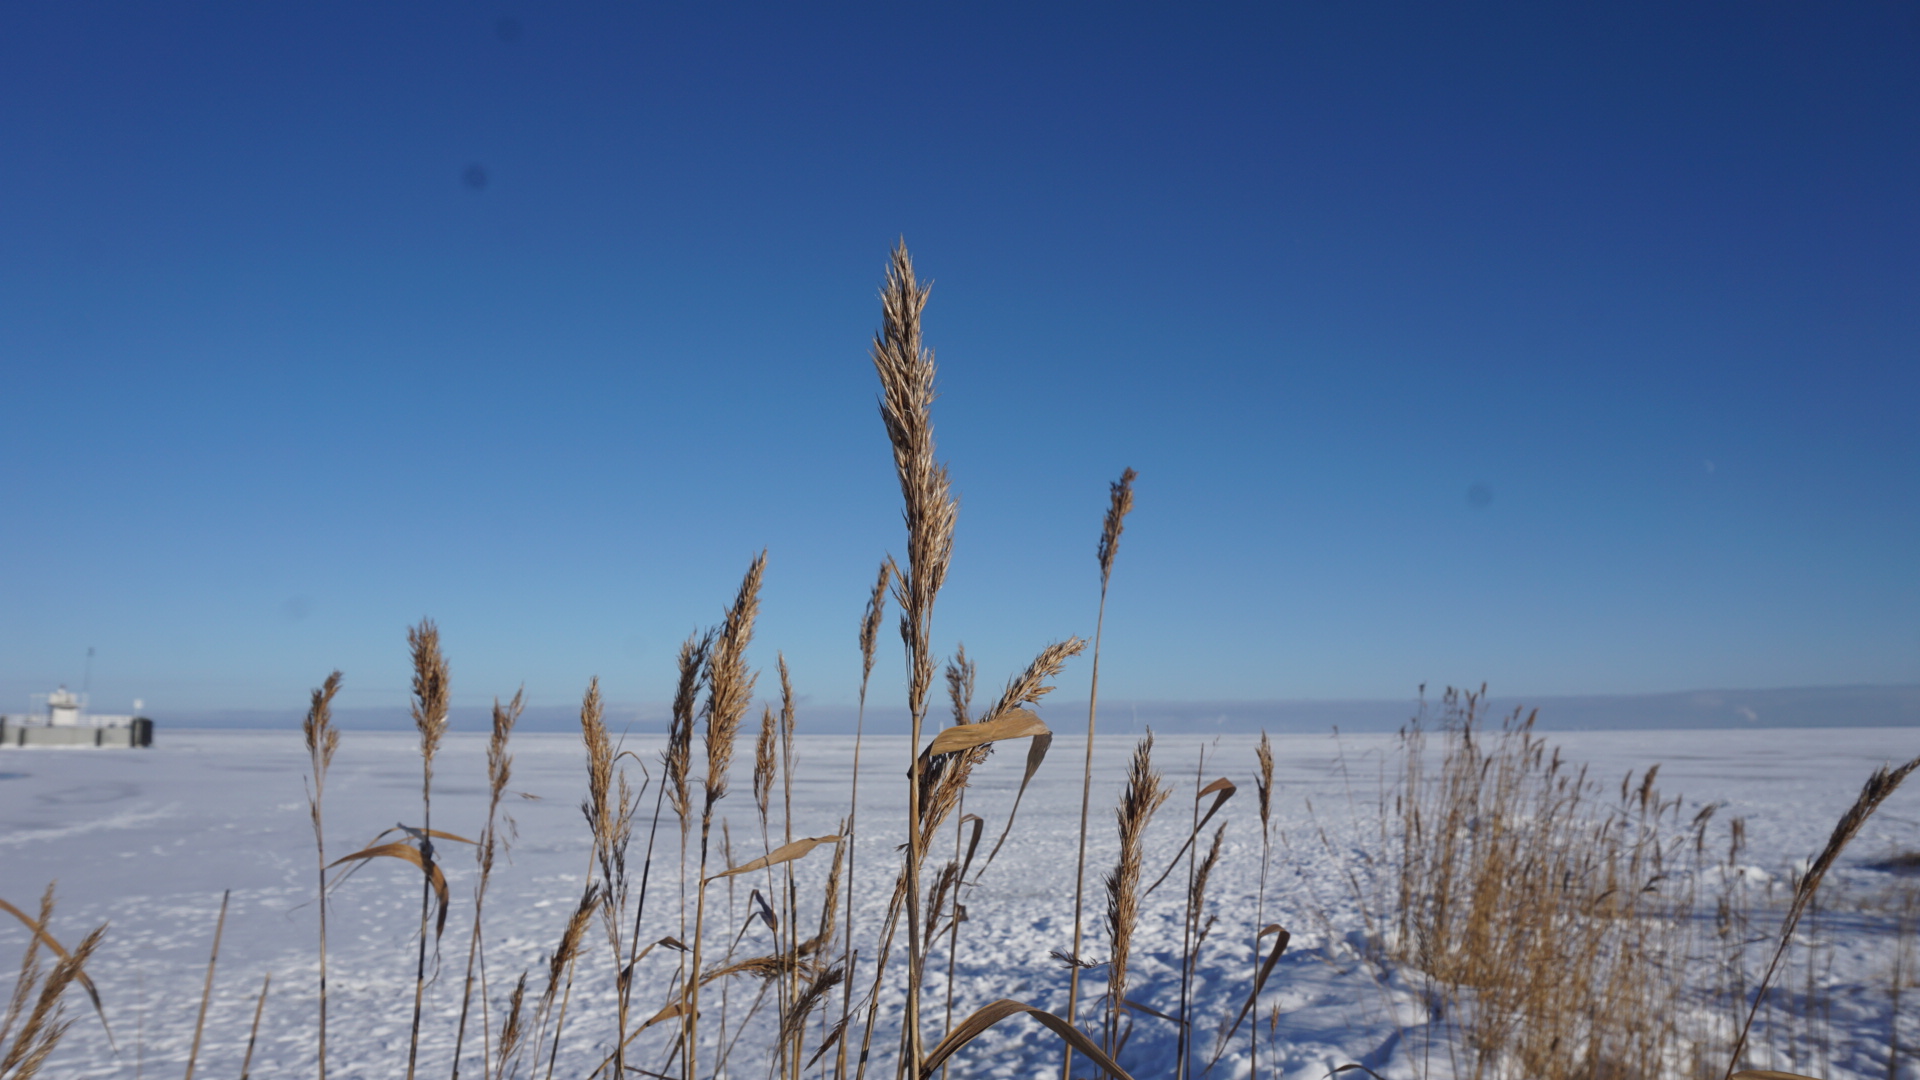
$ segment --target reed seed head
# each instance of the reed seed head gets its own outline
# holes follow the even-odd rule
[[[703,634],[696,632],[683,642],[678,659],[678,680],[672,708],[667,748],[661,756],[667,797],[684,828],[691,816],[691,803],[689,786],[690,754],[697,702],[703,674],[714,641],[715,631],[709,630]]]
[[[1106,877],[1108,927],[1111,945],[1110,980],[1115,1001],[1124,999],[1131,940],[1138,918],[1144,851],[1144,833],[1156,811],[1167,801],[1169,794],[1151,760],[1153,737],[1150,729],[1134,750],[1129,766],[1127,784],[1116,812],[1120,851],[1114,868]]]
[[[614,753],[604,721],[604,706],[595,676],[584,694],[580,710],[580,719],[583,742],[587,753],[588,775],[588,797],[581,807],[593,833],[597,847],[604,847],[612,842],[616,827],[616,813],[611,794],[614,770]]]
[[[437,625],[429,618],[423,618],[418,625],[409,629],[408,638],[414,668],[412,718],[421,737],[421,752],[428,771],[447,728],[449,701],[449,667],[441,652]]]
[[[491,800],[497,805],[511,780],[513,758],[508,753],[510,735],[524,708],[524,688],[517,691],[509,703],[503,708],[496,698],[493,704],[491,733],[488,745],[488,771]]]
[[[705,804],[707,813],[728,791],[728,776],[737,730],[752,695],[756,677],[747,668],[745,653],[751,641],[758,610],[758,596],[767,559],[764,550],[751,564],[717,634],[707,660],[708,699],[705,706],[707,725],[705,736],[708,769],[705,784]]]
[[[1270,809],[1273,786],[1273,758],[1268,734],[1263,730],[1256,752],[1259,774],[1256,784],[1259,814],[1264,833],[1270,822]]]
[[[791,764],[796,720],[795,699],[788,669],[782,653],[777,653],[777,668],[780,682],[782,707],[779,719],[779,726],[783,760]]]
[[[542,997],[541,1009],[543,1013],[550,1007],[569,964],[576,958],[592,915],[601,903],[600,888],[597,883],[588,886],[567,923],[560,941],[549,958],[548,983]]]
[[[946,677],[955,725],[971,724],[971,702],[975,686],[976,665],[967,657],[963,643],[957,647],[955,658],[950,661],[946,669]]]
[[[1210,875],[1217,864],[1222,852],[1222,843],[1226,825],[1224,821],[1217,829],[1208,852],[1197,868],[1190,889],[1189,899],[1190,907],[1197,924],[1203,908]]]
[[[753,794],[757,810],[764,824],[768,815],[770,799],[776,773],[775,755],[776,721],[771,707],[765,707],[758,737],[755,746],[753,778]]]
[[[1067,661],[1084,650],[1088,642],[1076,637],[1070,637],[1064,641],[1051,644],[1042,650],[1022,673],[1009,681],[1000,698],[985,718],[995,719],[1021,707],[1035,704],[1054,688],[1046,681],[1058,675]]]
[[[873,342],[871,356],[881,383],[880,411],[892,448],[903,499],[903,513],[908,535],[908,565],[895,590],[902,610],[901,631],[909,656],[909,704],[916,721],[921,717],[934,666],[929,643],[933,607],[950,564],[957,509],[946,467],[936,462],[931,407],[936,397],[936,366],[932,352],[923,346],[920,320],[930,289],[918,285],[904,240],[894,249],[882,292],[883,324]]]
[[[513,1059],[523,1034],[522,1015],[528,974],[523,970],[510,997],[506,1016],[502,1023],[497,1061],[498,1072],[504,1073],[506,1064]]]
[[[883,620],[889,583],[897,571],[890,556],[882,561],[860,625],[859,642],[862,658],[862,694],[870,676],[875,657],[877,634]]]
[[[1809,903],[1825,876],[1846,846],[1886,798],[1893,794],[1910,774],[1920,767],[1920,757],[1895,768],[1883,767],[1875,771],[1864,785],[1856,801],[1838,821],[1826,845],[1800,880],[1788,917],[1789,924],[1796,922]]]
[[[321,781],[329,768],[339,740],[338,731],[332,727],[330,705],[340,686],[342,678],[341,672],[334,670],[325,680],[322,685],[311,692],[310,708],[303,723],[303,732],[306,744],[313,762],[316,783]]]
[[[1136,471],[1129,467],[1124,470],[1119,480],[1110,485],[1110,505],[1104,520],[1102,532],[1098,548],[1098,556],[1104,592],[1109,580],[1123,530],[1125,517],[1131,512],[1133,505],[1132,485],[1137,476]]]

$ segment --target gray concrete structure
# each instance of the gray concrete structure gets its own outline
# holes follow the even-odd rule
[[[152,746],[153,722],[148,718],[134,717],[124,724],[96,726],[58,726],[22,723],[18,717],[0,717],[0,747],[31,747],[48,746],[81,747],[142,748]]]

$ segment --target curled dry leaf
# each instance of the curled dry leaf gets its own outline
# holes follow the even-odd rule
[[[1037,715],[1027,709],[1013,709],[991,719],[971,724],[953,726],[941,731],[923,752],[923,757],[966,750],[987,743],[1025,737],[1048,735],[1050,731]]]
[[[928,1055],[920,1066],[919,1075],[924,1077],[932,1074],[956,1052],[995,1025],[1014,1016],[1027,1015],[1040,1022],[1058,1035],[1078,1052],[1087,1056],[1099,1067],[1120,1080],[1134,1080],[1131,1076],[1109,1057],[1092,1039],[1052,1013],[1009,999],[1001,999],[982,1007],[957,1025]]]
[[[1242,1008],[1231,1026],[1221,1038],[1220,1046],[1207,1067],[1209,1071],[1220,1059],[1226,1047],[1255,1005],[1258,997],[1277,963],[1290,942],[1290,933],[1278,924],[1270,924],[1259,931],[1256,940],[1263,939],[1270,935],[1277,935],[1278,939],[1272,952],[1263,963],[1247,998]]]
[[[349,862],[362,862],[379,857],[389,857],[398,858],[424,870],[426,865],[419,850],[410,844],[395,842],[368,848],[348,855],[329,864],[328,870]],[[445,876],[436,862],[431,868],[432,883],[438,902],[438,913],[436,921],[436,936],[443,932],[448,913],[449,895]]]
[[[740,866],[706,877],[704,884],[725,878],[793,861],[803,857],[822,844],[837,843],[842,839],[837,834],[819,837],[803,838],[781,846],[770,853]]]
[[[1029,751],[1024,774],[1002,833],[989,853],[982,867],[982,877],[1008,838],[1025,792],[1049,751],[1053,737],[1050,732],[1034,736]]]
[[[1226,802],[1237,792],[1237,787],[1228,778],[1222,777],[1209,783],[1196,794],[1196,802],[1211,794],[1215,796],[1214,802],[1200,819],[1186,840],[1170,861],[1167,868],[1145,892],[1150,895],[1168,877],[1182,856]]]

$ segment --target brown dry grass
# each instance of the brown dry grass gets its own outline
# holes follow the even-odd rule
[[[970,878],[987,822],[967,809],[967,792],[998,741],[1031,739],[1025,772],[999,838],[1004,843],[1052,737],[1036,709],[1085,642],[1074,636],[1043,648],[984,711],[974,711],[975,668],[962,647],[946,669],[953,726],[926,737],[935,666],[933,608],[949,572],[957,505],[932,435],[936,369],[920,327],[928,296],[902,243],[891,257],[872,354],[906,522],[906,569],[884,559],[859,624],[860,704],[852,800],[837,823],[795,819],[797,695],[784,657],[778,657],[779,707],[764,706],[751,777],[763,853],[737,865],[722,802],[757,677],[749,658],[768,559],[755,557],[719,625],[684,641],[637,903],[631,903],[627,855],[641,794],[630,782],[595,679],[581,700],[586,830],[592,841],[587,882],[545,962],[545,988],[529,1003],[523,971],[491,1023],[482,918],[512,766],[507,743],[522,704],[495,705],[487,757],[489,797],[452,1069],[457,1080],[474,982],[480,983],[483,1080],[554,1076],[563,1046],[612,1044],[595,1076],[704,1077],[724,1073],[737,1043],[784,1080],[796,1080],[824,1060],[821,1076],[864,1078],[882,1001],[902,1006],[895,1077],[923,1080],[999,1024],[1030,1019],[1061,1039],[1069,1073],[1076,1054],[1118,1079],[1134,1012],[1176,1024],[1173,1060],[1143,1062],[1139,1074],[1188,1077],[1204,1025],[1217,1063],[1250,1015],[1254,1075],[1260,1075],[1259,999],[1291,936],[1267,914],[1274,790],[1274,750],[1263,734],[1254,758],[1262,862],[1250,917],[1208,893],[1227,854],[1223,812],[1238,785],[1196,770],[1192,811],[1175,855],[1147,886],[1147,829],[1170,795],[1152,760],[1152,733],[1135,747],[1116,817],[1118,854],[1104,880],[1106,961],[1082,956],[1085,866],[1104,607],[1137,476],[1130,468],[1111,486],[1097,550],[1099,579],[1075,890],[1064,1017],[1016,1000],[983,1003],[964,1016],[953,976],[963,948],[999,947],[961,934],[967,906],[1000,844]],[[1740,952],[1749,915],[1732,892],[1699,896],[1710,811],[1689,819],[1657,787],[1657,765],[1610,793],[1560,759],[1518,714],[1494,730],[1479,716],[1479,696],[1448,694],[1439,720],[1410,726],[1395,796],[1380,805],[1380,892],[1366,897],[1377,960],[1419,973],[1443,1035],[1417,1064],[1423,1075],[1571,1080],[1731,1075],[1797,929],[1814,919],[1815,893],[1847,842],[1920,761],[1876,774],[1797,886],[1766,970],[1750,981]],[[320,1076],[327,1068],[325,870],[392,856],[422,869],[422,912],[407,1073],[418,1068],[429,919],[437,896],[436,940],[450,907],[434,839],[474,843],[431,827],[435,759],[447,729],[449,676],[436,625],[427,619],[408,631],[422,769],[422,826],[329,863],[321,821],[326,778],[339,738],[330,723],[338,672],[313,693],[304,731],[321,889]],[[899,606],[911,741],[901,866],[863,877],[853,856],[865,706],[889,591]],[[68,955],[45,931],[51,893],[36,920],[5,907],[35,930],[0,1033],[0,1080],[33,1075],[67,1028],[58,1003],[68,985],[91,987],[84,970],[104,927]],[[1135,939],[1146,898],[1185,858],[1184,884],[1177,1001],[1129,999]],[[1194,989],[1220,918],[1254,961],[1218,1017],[1196,1005]],[[655,830],[669,807],[680,829],[677,912],[648,911]],[[928,1050],[922,1001],[927,956],[945,935],[948,974],[945,1035]],[[586,1008],[567,1026],[575,972],[611,969],[618,1010],[609,1024]],[[1108,967],[1096,1033],[1077,1026],[1081,968]],[[857,929],[853,918],[859,894],[889,896],[885,920]],[[923,884],[935,837],[952,820],[953,855]],[[727,884],[727,926],[709,927],[708,885]],[[803,890],[797,867],[831,847],[832,866]],[[1702,970],[1717,984],[1710,1023],[1697,1020]],[[703,1021],[703,987],[722,994],[717,1026]],[[905,965],[887,963],[901,922],[906,933]],[[871,968],[869,999],[856,1009],[853,982]],[[734,885],[752,887],[744,920],[733,908]],[[693,757],[695,729],[704,721],[704,768]],[[1743,839],[1739,820],[1730,822],[1730,866]],[[43,944],[60,958],[49,974],[37,962]],[[697,863],[687,849],[697,813],[700,842]],[[724,866],[710,865],[717,820]],[[777,787],[782,845],[771,844]],[[1896,1003],[1906,967],[1892,972]],[[727,996],[738,978],[754,993]]]

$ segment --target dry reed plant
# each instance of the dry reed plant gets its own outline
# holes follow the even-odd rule
[[[1133,506],[1132,485],[1138,474],[1131,467],[1124,469],[1119,480],[1110,485],[1110,504],[1104,519],[1097,552],[1101,583],[1090,683],[1088,731],[1086,742],[1075,878],[1073,931],[1070,955],[1077,959],[1081,954],[1087,837],[1098,698],[1100,649],[1104,625],[1104,612],[1112,571],[1125,521]],[[1070,1024],[1078,1024],[1077,1006],[1081,965],[1077,961],[1071,967],[1066,1018]],[[1062,1080],[1070,1080],[1073,1052],[1070,1045],[1063,1051]]]
[[[1268,873],[1271,856],[1271,799],[1273,791],[1273,759],[1271,743],[1267,733],[1263,729],[1256,753],[1258,769],[1256,789],[1261,832],[1261,860],[1255,919],[1256,934],[1253,942],[1254,980],[1248,1008],[1253,1008],[1264,980],[1260,955],[1266,924],[1266,896]],[[1249,1029],[1249,1075],[1256,1078],[1259,1074],[1258,1035],[1258,1018]],[[1234,1032],[1230,1030],[1222,1040],[1222,1050]],[[1243,1019],[1247,1010],[1242,1010]]]
[[[319,946],[318,951],[319,980],[317,1069],[319,1080],[326,1078],[328,1004],[327,961],[326,863],[323,812],[325,780],[339,742],[339,735],[331,721],[331,703],[341,684],[342,674],[336,669],[312,692],[310,707],[303,724],[303,733],[311,767],[308,803],[317,848]]]
[[[779,773],[783,806],[783,847],[793,845],[792,781],[794,765],[794,734],[798,723],[790,674],[783,654],[776,653],[776,666],[780,684],[781,704],[778,727]],[[797,971],[786,983],[782,1027],[783,1038],[781,1051],[792,1080],[798,1080],[803,1047],[805,1018],[822,997],[845,973],[840,971],[834,981],[814,993],[805,1010],[799,1010],[804,993]],[[802,955],[798,936],[799,903],[793,863],[783,863],[784,890],[782,896],[786,939],[783,947],[795,956]],[[814,982],[824,977],[824,971]]]
[[[41,897],[37,920],[2,900],[0,906],[28,927],[29,939],[4,1017],[0,1019],[0,1080],[29,1080],[36,1075],[72,1025],[65,1017],[63,999],[68,987],[79,983],[93,995],[98,1010],[98,997],[83,969],[104,938],[107,927],[101,924],[69,952],[46,930],[55,908],[53,884],[49,884]],[[57,959],[50,972],[42,967],[38,953],[43,944]]]
[[[460,1014],[453,1052],[452,1080],[458,1080],[461,1058],[478,962],[481,958],[484,901],[500,845],[497,829],[500,803],[511,780],[513,758],[507,753],[510,735],[524,707],[523,691],[518,691],[504,708],[496,698],[493,704],[487,755],[489,802],[487,818],[476,853],[481,873],[474,892],[473,917]],[[488,1056],[483,1045],[482,1058],[483,1077],[488,1071]],[[481,988],[483,1007],[485,1000],[485,984]]]
[[[671,804],[679,829],[679,852],[677,886],[678,956],[674,990],[676,999],[688,986],[687,962],[691,951],[684,944],[688,937],[686,893],[687,849],[693,811],[690,785],[692,741],[697,718],[696,714],[716,631],[711,629],[690,634],[678,653],[676,690],[671,709],[667,745],[661,756],[663,776],[659,793]],[[642,908],[646,896],[643,874]],[[649,840],[649,869],[653,841]],[[641,936],[636,926],[635,940]],[[659,820],[656,806],[655,827]]]
[[[878,632],[883,621],[888,590],[895,568],[891,558],[882,560],[859,627],[858,643],[862,659],[848,816],[845,824],[847,874],[850,880],[855,876],[855,841],[857,833],[857,805],[866,698],[875,656]],[[842,967],[849,975],[843,983],[841,1016],[836,1029],[839,1034],[835,1070],[836,1080],[845,1080],[848,1042],[845,1033],[851,1017],[854,961],[853,944],[855,931],[854,912],[854,891],[850,886],[846,891],[845,929]]]
[[[240,1080],[249,1080],[251,1073],[251,1062],[256,1044],[261,1019],[264,1012],[264,1006],[271,983],[271,974],[269,970],[265,976],[257,1002],[242,1064]]]
[[[969,819],[975,823],[973,848],[977,848],[980,833],[978,817],[971,817],[965,813],[965,793],[963,788],[957,809],[959,816],[955,823],[953,860],[948,864],[952,875],[951,901],[943,1026],[943,1035],[952,1029],[955,979],[960,924],[964,917],[964,908],[960,902],[965,875],[965,865],[971,863],[971,848],[963,860],[963,839]],[[955,656],[946,667],[946,679],[955,726],[972,723],[971,706],[978,668],[967,656],[963,643],[957,646]],[[982,756],[991,749],[991,743],[981,746]],[[929,920],[930,927],[937,922],[938,911]]]
[[[696,880],[695,913],[692,941],[691,976],[685,989],[683,1062],[688,1080],[697,1077],[699,997],[704,978],[701,967],[708,860],[714,807],[727,794],[729,770],[739,723],[750,701],[755,678],[747,665],[745,651],[752,639],[766,559],[764,551],[753,561],[715,638],[707,659],[705,680],[709,690],[705,706],[707,766],[701,820],[699,875]]]
[[[1920,757],[1897,767],[1882,767],[1869,777],[1856,800],[1837,822],[1827,843],[1798,881],[1780,931],[1778,944],[1754,992],[1753,1000],[1729,1055],[1725,1076],[1730,1079],[1739,1066],[1755,1016],[1764,1001],[1781,961],[1792,942],[1795,930],[1809,909],[1821,884],[1841,853],[1882,803],[1899,788],[1908,775],[1920,768]]]
[[[416,1070],[421,1019],[425,988],[428,920],[436,883],[431,821],[431,796],[434,759],[448,724],[449,675],[447,662],[440,651],[438,629],[431,619],[424,619],[407,633],[414,667],[412,718],[420,737],[423,812],[422,827],[418,842],[423,878],[413,1015],[410,1027],[407,1078],[413,1080]]]
[[[1085,648],[1082,639],[1071,638],[1045,647],[1022,673],[1010,679],[999,700],[978,722],[946,728],[922,750],[910,775],[916,782],[911,789],[921,798],[909,823],[919,829],[909,834],[909,863],[917,850],[924,857],[937,830],[958,806],[975,766],[984,759],[991,743],[1017,738],[1032,738],[1033,746],[1022,788],[1030,780],[1050,741],[1050,731],[1026,706],[1036,703],[1054,688],[1046,681],[1058,674],[1065,662]],[[922,953],[933,938],[933,913],[940,905],[928,903],[926,920],[911,917],[921,913],[909,906],[908,865],[896,881],[876,952],[876,963],[857,1075],[863,1075],[887,963],[897,925],[903,911],[909,916],[910,950],[917,945]],[[954,867],[948,888],[957,881],[959,867]],[[903,1044],[902,1068],[909,1061]]]
[[[770,858],[773,850],[770,840],[770,815],[771,799],[777,778],[776,744],[778,740],[777,721],[771,707],[764,707],[761,722],[755,743],[752,779],[753,798],[762,836],[762,859]],[[774,934],[779,935],[781,927],[790,925],[791,921],[784,909],[785,899],[780,890],[776,889],[774,869],[769,864],[765,869],[766,895],[780,899],[782,910],[776,913]],[[782,979],[775,987],[777,1009],[784,1013],[791,980]],[[780,1064],[778,1075],[785,1077],[785,1057],[786,1045],[784,1039],[779,1046]]]
[[[1108,1055],[1117,1057],[1125,1040],[1119,1028],[1124,1008],[1132,938],[1138,921],[1144,853],[1144,835],[1151,820],[1170,795],[1152,761],[1153,736],[1150,728],[1132,754],[1124,793],[1115,813],[1119,842],[1118,861],[1106,877],[1107,925],[1110,949],[1108,989],[1103,1027],[1102,1048]]]
[[[1207,881],[1217,860],[1224,827],[1217,831],[1207,861],[1200,864],[1194,841],[1206,826],[1199,810],[1207,795],[1219,791],[1228,798],[1233,790],[1231,783],[1223,778],[1210,784],[1204,782],[1206,755],[1203,749],[1196,764],[1192,830],[1174,861],[1183,853],[1188,857],[1187,884],[1183,917],[1178,1010],[1176,1016],[1176,1047],[1175,1078],[1184,1080],[1188,1073],[1192,1026],[1190,1012],[1194,964],[1205,936],[1201,923]],[[1225,802],[1224,797],[1214,803],[1214,811]]]
[[[1190,1075],[1195,1023],[1193,1016],[1194,993],[1200,959],[1206,942],[1218,917],[1207,913],[1207,893],[1212,874],[1220,859],[1226,823],[1222,823],[1216,829],[1207,854],[1199,863],[1191,877],[1187,894],[1187,929],[1191,944],[1183,956],[1182,985],[1177,1047],[1178,1061],[1177,1076],[1184,1077]]]
[[[192,1080],[203,1035],[206,1018],[210,1005],[217,962],[230,899],[230,891],[225,891],[223,895],[213,940],[192,1041],[186,1065],[184,1080]]]
[[[629,1018],[631,963],[622,932],[630,889],[626,858],[632,835],[632,823],[637,797],[618,761],[623,756],[614,746],[604,720],[604,704],[596,678],[591,680],[582,702],[580,717],[588,768],[588,795],[581,808],[593,839],[592,850],[598,873],[600,921],[613,964],[617,1006],[617,1036],[614,1054],[615,1076],[625,1076],[625,1039]],[[563,999],[561,1021],[563,1026],[567,1004]]]
[[[1425,976],[1431,1009],[1459,1034],[1442,1047],[1456,1076],[1585,1080],[1670,1074],[1676,1063],[1703,1060],[1716,1040],[1712,1028],[1696,1022],[1694,973],[1712,962],[1710,943],[1699,938],[1694,884],[1704,869],[1706,813],[1683,819],[1680,799],[1666,800],[1655,785],[1657,765],[1633,784],[1629,775],[1612,801],[1532,732],[1533,718],[1515,713],[1498,730],[1485,730],[1478,695],[1449,691],[1439,720],[1444,742],[1437,771],[1428,772],[1425,716],[1403,731],[1405,766],[1397,801],[1396,897],[1382,944],[1388,956]]]
[[[872,343],[871,356],[881,384],[880,412],[891,444],[903,501],[908,560],[894,590],[901,610],[900,630],[906,653],[910,743],[908,807],[908,851],[905,870],[905,906],[909,923],[906,998],[902,1048],[902,1061],[917,1063],[923,1058],[920,999],[923,968],[920,925],[921,891],[920,873],[925,850],[921,813],[921,772],[916,766],[935,663],[931,629],[934,605],[949,567],[957,508],[945,466],[936,461],[931,417],[936,371],[933,354],[923,346],[920,321],[930,290],[917,283],[904,239],[895,248],[882,292],[883,324]]]

